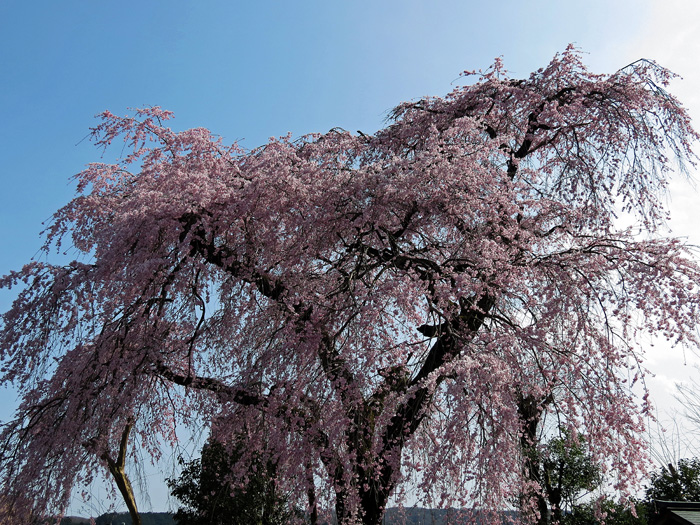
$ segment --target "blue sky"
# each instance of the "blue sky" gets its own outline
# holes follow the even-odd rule
[[[461,71],[488,67],[500,55],[513,76],[526,76],[572,42],[587,53],[586,61],[595,72],[611,72],[641,57],[658,59],[687,78],[673,88],[698,115],[700,82],[695,63],[700,52],[700,10],[693,0],[618,0],[560,1],[551,0],[483,2],[434,0],[251,2],[211,0],[34,1],[3,0],[0,6],[0,181],[0,275],[17,268],[37,254],[43,221],[72,197],[74,188],[68,179],[101,154],[85,139],[94,115],[106,109],[122,114],[129,107],[160,105],[175,112],[174,129],[206,126],[229,142],[236,140],[251,149],[273,136],[326,131],[335,126],[372,133],[382,126],[386,112],[401,101],[450,92]],[[684,187],[676,190],[677,231],[693,236],[698,196]],[[680,360],[666,372],[658,357],[660,389],[671,389]],[[9,417],[15,402],[11,393],[0,394],[0,420]],[[153,509],[167,508],[161,489],[154,489]],[[0,293],[0,309],[7,309],[12,294]]]
[[[573,41],[591,55],[591,64],[610,71],[638,57],[609,55],[643,22],[647,10],[636,1],[619,1],[611,8],[603,1],[586,2],[586,8],[575,13],[552,1],[482,3],[465,1],[241,2],[210,1],[90,1],[32,2],[5,0],[0,7],[0,75],[3,95],[0,99],[0,150],[4,191],[0,197],[0,238],[8,248],[0,253],[0,273],[19,266],[36,253],[42,222],[73,195],[67,179],[100,154],[84,138],[95,114],[107,109],[120,114],[130,107],[160,105],[175,112],[174,128],[204,126],[223,136],[226,141],[242,140],[244,146],[255,147],[273,136],[324,131],[336,126],[370,133],[381,127],[386,111],[403,100],[449,92],[462,69],[487,68],[495,57],[503,55],[513,75],[526,75]]]

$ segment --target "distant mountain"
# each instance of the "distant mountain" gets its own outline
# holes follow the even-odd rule
[[[97,525],[133,525],[129,513],[108,513],[94,519]],[[142,525],[176,525],[171,513],[141,513]],[[72,516],[61,519],[61,525],[90,525],[90,519]]]
[[[90,525],[90,520],[86,518],[71,516],[70,517],[66,517],[61,520],[61,525]],[[48,521],[45,523],[54,523],[53,521],[49,522]]]
[[[478,524],[482,521],[477,512],[472,509],[458,509],[454,508],[444,509],[431,509],[416,507],[411,508],[391,508],[387,509],[384,519],[384,525],[454,525],[468,523],[473,523]],[[516,516],[516,512],[506,511],[501,513],[501,523],[508,523],[512,522]]]
[[[429,509],[417,507],[411,508],[388,508],[384,520],[384,525],[443,525],[479,522],[479,518],[475,518],[475,511],[467,509]],[[95,519],[96,525],[133,525],[129,513],[107,513]],[[142,525],[175,525],[172,513],[141,513]],[[89,518],[68,517],[61,520],[61,525],[89,525]],[[511,521],[516,516],[511,512],[503,512],[503,523]],[[332,524],[324,523],[320,525],[334,525]]]

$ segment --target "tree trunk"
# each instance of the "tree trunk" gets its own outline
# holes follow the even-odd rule
[[[310,525],[317,525],[318,521],[318,507],[315,488],[315,484],[313,476],[313,470],[312,463],[309,461],[306,466],[306,473],[308,486],[307,490],[307,494],[309,513]]]
[[[548,403],[548,399],[537,399],[531,396],[520,396],[518,403],[518,410],[523,426],[520,442],[524,461],[523,467],[525,476],[530,480],[538,484],[540,489],[521,495],[521,513],[529,513],[531,509],[531,500],[535,499],[538,514],[537,525],[547,525],[550,520],[548,503],[543,493],[544,489],[541,473],[540,454],[537,448],[537,428],[539,424],[543,406]]]
[[[387,498],[381,496],[378,491],[370,490],[361,494],[361,501],[363,514],[362,521],[363,525],[381,525],[386,508]]]
[[[132,487],[125,470],[125,461],[129,435],[134,423],[128,423],[123,431],[118,456],[116,461],[111,458],[107,452],[102,457],[107,461],[109,470],[113,477],[128,509],[133,525],[142,525],[141,519],[138,511]]]
[[[353,516],[352,509],[347,506],[348,495],[342,487],[336,490],[336,517],[339,525],[382,525],[389,497],[394,487],[394,483],[390,481],[391,473],[386,471],[380,473],[379,479],[372,473],[360,469],[356,477],[360,503],[358,514]]]

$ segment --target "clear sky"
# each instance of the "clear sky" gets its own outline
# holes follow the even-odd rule
[[[372,133],[381,127],[387,111],[400,102],[426,95],[442,95],[451,90],[461,71],[488,67],[496,56],[502,56],[512,76],[527,76],[572,41],[586,53],[586,63],[596,72],[612,72],[642,57],[654,59],[685,77],[671,89],[700,119],[700,3],[695,0],[544,0],[520,1],[425,0],[279,1],[193,0],[49,1],[3,0],[0,4],[0,166],[0,275],[17,268],[37,254],[43,221],[73,196],[74,187],[68,180],[87,163],[99,159],[99,153],[85,138],[96,114],[106,109],[123,114],[128,107],[159,105],[175,112],[174,129],[206,126],[229,142],[237,140],[251,149],[273,136],[323,131],[336,127]],[[673,383],[700,373],[685,365],[682,352],[672,353],[652,350],[647,364],[659,374],[649,382],[662,407],[671,407]],[[685,184],[672,188],[673,230],[700,244],[696,218],[700,196]],[[0,420],[9,417],[16,401],[10,392],[0,393]],[[163,488],[154,481],[151,496],[154,511],[167,509]],[[7,309],[12,295],[0,293],[0,309]]]

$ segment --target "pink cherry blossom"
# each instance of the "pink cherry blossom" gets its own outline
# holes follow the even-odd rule
[[[50,514],[66,509],[73,488],[107,472],[106,452],[117,449],[124,425],[133,421],[131,461],[145,453],[156,459],[178,440],[177,427],[210,425],[216,439],[248,431],[250,454],[265,454],[276,461],[279,484],[322,513],[334,508],[341,523],[379,524],[389,500],[417,490],[424,505],[474,507],[488,514],[520,504],[524,521],[536,519],[540,485],[523,450],[560,425],[583,439],[622,497],[631,493],[649,465],[642,434],[651,405],[634,394],[644,376],[644,337],[653,333],[681,345],[697,345],[700,270],[683,243],[667,236],[663,195],[674,167],[695,162],[690,146],[698,138],[682,105],[664,89],[672,73],[649,61],[639,61],[611,75],[591,74],[571,47],[525,79],[511,79],[500,63],[446,96],[401,103],[387,126],[373,135],[336,130],[295,139],[283,136],[251,151],[225,144],[205,128],[176,132],[165,126],[172,115],[157,107],[136,110],[124,118],[106,111],[92,134],[98,146],[124,148],[118,164],[94,163],[76,176],[78,195],[55,214],[45,233],[45,251],[72,247],[80,256],[67,265],[33,262],[2,279],[2,286],[20,288],[18,298],[2,318],[0,380],[19,389],[22,404],[0,435],[0,478],[6,507]],[[619,228],[619,214],[635,217],[635,228]],[[245,478],[244,460],[233,478]]]

